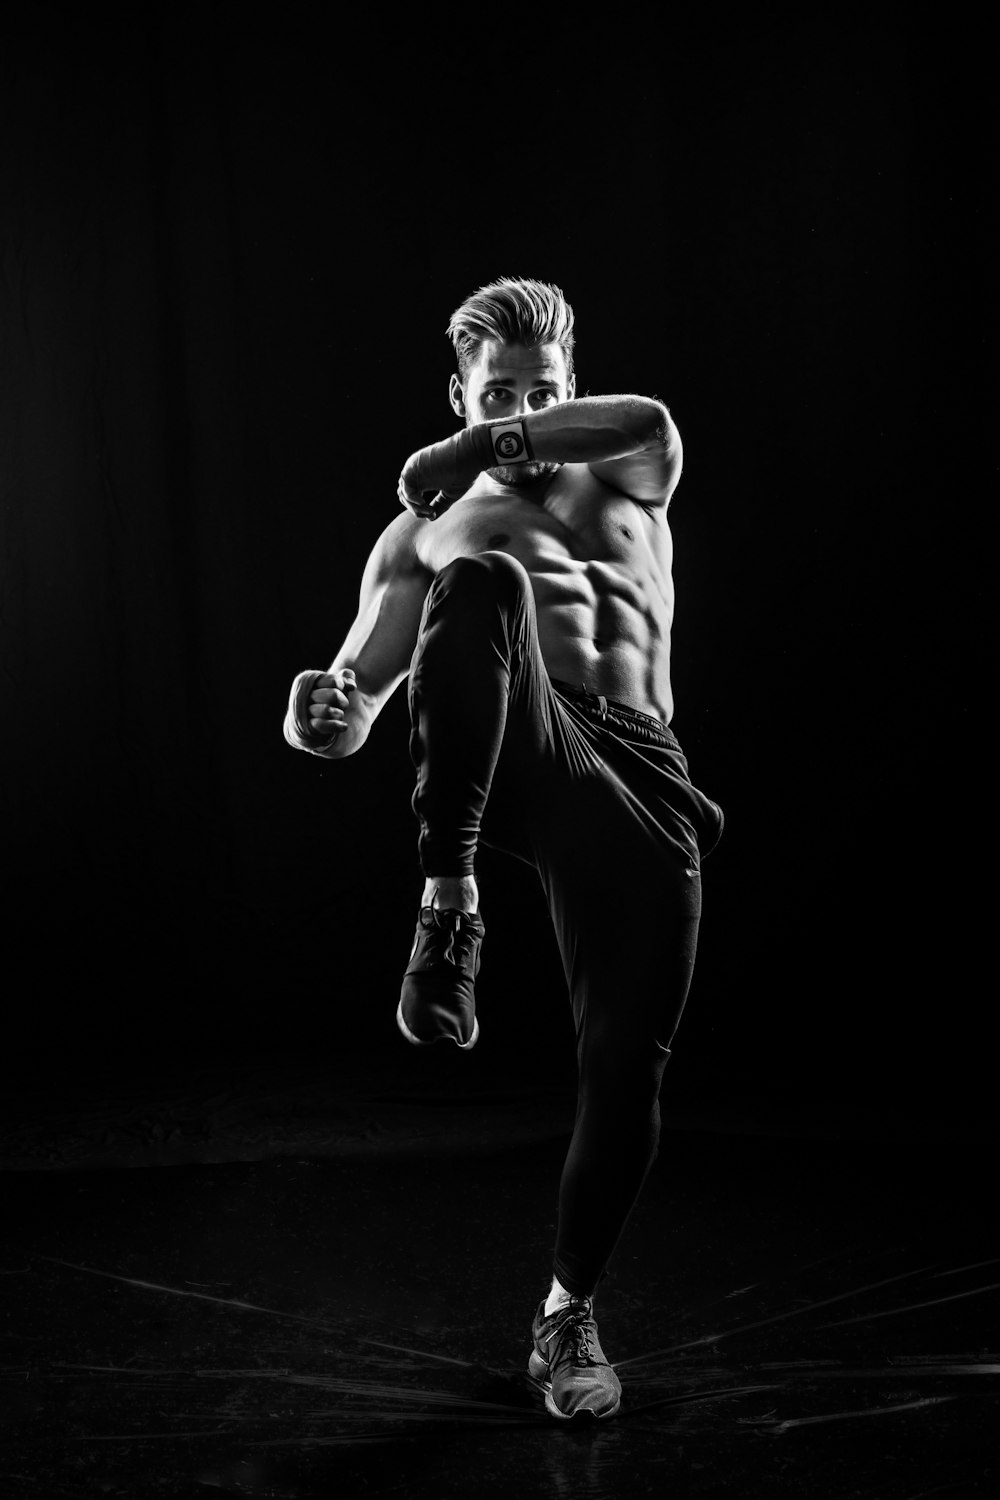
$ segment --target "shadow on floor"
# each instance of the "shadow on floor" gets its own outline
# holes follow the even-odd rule
[[[723,1496],[895,1500],[993,1495],[998,1485],[1000,1251],[993,1218],[993,1142],[834,1138],[722,1112],[715,1125],[665,1108],[662,1150],[596,1301],[602,1341],[624,1384],[621,1414],[604,1425],[555,1424],[525,1375],[532,1313],[548,1284],[558,1178],[574,1109],[571,1089],[516,1093],[485,1065],[461,1074],[442,1056],[415,1073],[410,1053],[366,1070],[355,1059],[339,1078],[310,1060],[253,1060],[121,1075],[40,1074],[14,1094],[2,1138],[6,1221],[0,1264],[6,1339],[0,1493],[10,1497],[68,1496],[483,1497]]]

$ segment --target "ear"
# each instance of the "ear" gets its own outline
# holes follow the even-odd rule
[[[567,399],[571,400],[575,399],[576,387],[576,376],[574,372],[569,378],[567,385],[567,390],[568,394]]]
[[[457,374],[451,374],[449,386],[449,397],[451,406],[456,415],[465,418],[466,410],[463,387]]]

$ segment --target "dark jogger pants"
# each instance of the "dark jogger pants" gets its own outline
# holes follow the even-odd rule
[[[478,840],[534,865],[542,879],[566,974],[576,1028],[579,1083],[575,1126],[560,1185],[554,1275],[573,1294],[592,1295],[614,1249],[656,1154],[660,1130],[659,1087],[690,985],[701,906],[700,861],[722,834],[722,811],[691,784],[684,755],[671,731],[661,722],[549,679],[539,651],[531,585],[523,566],[504,552],[488,552],[454,561],[438,574],[429,590],[410,672],[411,753],[418,773],[413,805],[420,824],[419,851],[425,876],[472,875]]]

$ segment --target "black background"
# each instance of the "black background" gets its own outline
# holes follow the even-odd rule
[[[706,867],[702,952],[672,1066],[705,1087],[787,1095],[798,1109],[901,1111],[945,1124],[991,1110],[992,772],[987,634],[995,464],[986,452],[988,204],[992,191],[981,37],[951,21],[946,35],[901,7],[844,15],[639,11],[428,11],[135,7],[131,14],[38,6],[4,25],[0,83],[0,251],[5,1031],[14,1066],[60,1051],[79,1060],[297,1049],[370,1059],[401,1045],[392,1020],[419,890],[404,695],[396,694],[362,755],[333,766],[288,749],[280,729],[294,673],[330,663],[353,617],[364,558],[397,509],[395,478],[411,450],[450,433],[448,315],[467,294],[500,274],[556,280],[576,308],[578,393],[637,391],[666,399],[685,438],[685,475],[672,505],[677,587],[674,724],[698,783],[727,810],[727,835]],[[484,1034],[515,1071],[573,1068],[568,1006],[540,892],[530,872],[484,852],[480,879],[490,935],[481,984]],[[654,891],[634,919],[656,922]]]

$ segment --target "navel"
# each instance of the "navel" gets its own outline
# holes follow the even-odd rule
[[[634,538],[634,533],[626,526],[621,524],[620,528],[623,535],[631,542]]]
[[[496,533],[489,538],[487,544],[487,549],[495,549],[500,548],[509,543],[510,539],[509,535],[504,533]]]

